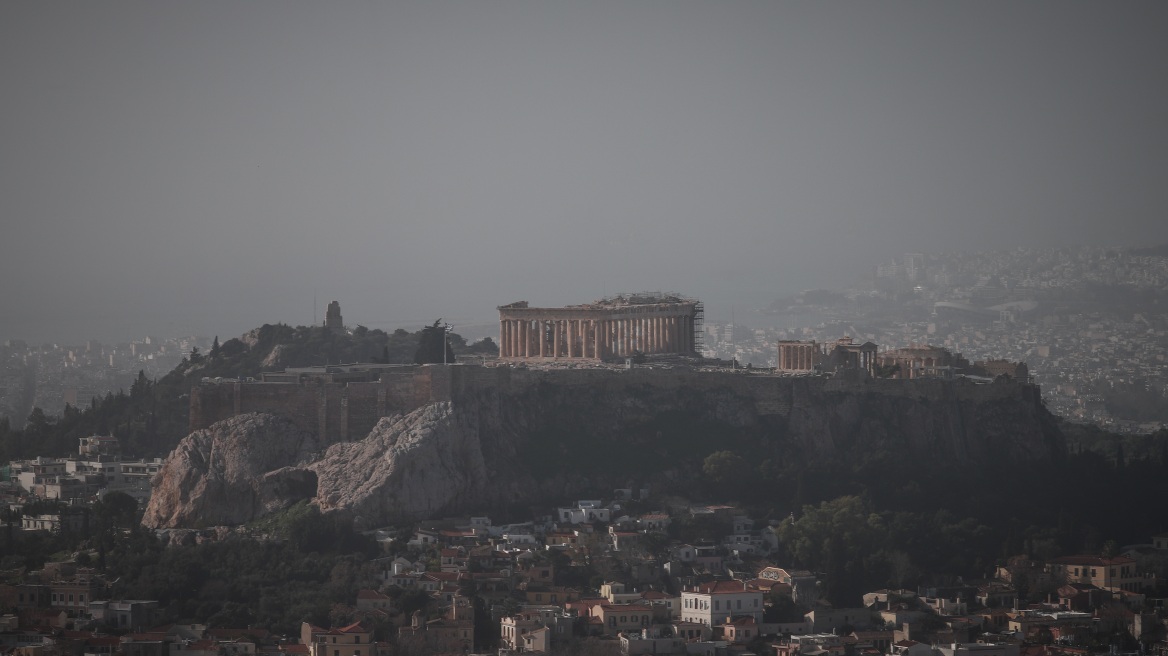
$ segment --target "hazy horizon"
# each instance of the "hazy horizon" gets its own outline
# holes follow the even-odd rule
[[[387,329],[433,322],[491,323],[496,305],[524,299],[536,305],[576,304],[624,291],[670,290],[701,298],[712,321],[803,289],[840,287],[903,252],[975,251],[1082,244],[1117,246],[1168,243],[1168,126],[1168,5],[1156,2],[805,3],[595,2],[195,3],[8,3],[0,6],[0,121],[1,339],[64,343],[178,335],[235,336],[264,323],[308,324],[336,299],[348,324]]]

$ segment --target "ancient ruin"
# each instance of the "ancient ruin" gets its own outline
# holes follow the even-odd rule
[[[527,360],[548,359],[601,360],[660,354],[697,355],[702,309],[700,302],[673,294],[652,293],[616,296],[588,304],[555,308],[534,308],[522,301],[500,306],[500,358]]]
[[[780,373],[808,373],[849,369],[863,369],[872,375],[876,362],[878,346],[871,342],[856,344],[851,337],[844,336],[832,344],[820,344],[814,341],[781,340],[778,344],[778,355],[776,371]]]

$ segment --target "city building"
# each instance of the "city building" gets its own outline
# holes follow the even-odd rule
[[[742,581],[732,580],[720,580],[700,584],[691,589],[683,591],[681,597],[681,619],[685,622],[693,622],[711,627],[723,624],[729,618],[741,616],[751,616],[757,624],[763,621],[763,595],[761,591],[748,589]]]

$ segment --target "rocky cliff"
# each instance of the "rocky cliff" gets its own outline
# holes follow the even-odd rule
[[[187,436],[171,454],[154,480],[152,494],[143,519],[145,526],[185,528],[240,524],[267,513],[282,509],[300,500],[314,498],[317,486],[315,474],[301,466],[316,459],[325,446],[316,435],[299,430],[288,420],[274,415],[246,414],[219,422],[209,429],[196,431]]]
[[[848,461],[861,454],[892,453],[919,463],[994,463],[1057,460],[1065,454],[1063,439],[1034,386],[1007,381],[983,386],[964,381],[789,378],[720,372],[653,370],[611,371],[460,370],[452,367],[442,385],[435,384],[434,401],[408,413],[383,418],[363,440],[345,441],[306,433],[273,415],[243,415],[190,434],[170,457],[158,478],[144,523],[155,528],[243,522],[308,497],[323,510],[349,513],[368,527],[410,518],[554,503],[574,496],[604,494],[637,480],[678,492],[695,491],[703,459],[714,451],[732,450],[754,463],[769,460],[784,467],[824,460]]]

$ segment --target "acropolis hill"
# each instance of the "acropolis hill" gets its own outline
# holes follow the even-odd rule
[[[988,376],[954,377],[956,371],[972,371],[960,356],[926,346],[878,353],[874,344],[841,339],[831,344],[783,342],[779,371],[744,370],[699,357],[701,304],[678,295],[628,295],[568,308],[534,308],[521,301],[500,307],[500,355],[474,364],[358,364],[295,368],[260,374],[260,380],[206,379],[190,391],[190,433],[174,450],[156,481],[144,524],[155,527],[240,524],[306,499],[325,510],[350,514],[369,526],[438,515],[520,507],[646,483],[665,493],[693,494],[701,489],[703,459],[718,451],[731,451],[753,466],[763,463],[773,486],[814,463],[911,462],[914,467],[1052,462],[1065,456],[1065,439],[1020,365]],[[344,333],[338,307],[330,331]]]
[[[209,383],[193,389],[191,419],[195,431],[175,450],[157,481],[145,524],[158,527],[240,523],[303,499],[311,499],[323,509],[351,513],[372,526],[402,519],[504,507],[625,487],[632,480],[649,481],[662,490],[686,488],[690,477],[700,477],[702,459],[717,450],[732,450],[757,463],[765,459],[787,464],[829,459],[845,462],[865,454],[885,452],[920,463],[1001,463],[1057,460],[1065,454],[1064,439],[1033,385],[1004,378],[989,384],[931,378],[888,380],[871,378],[861,371],[842,376],[791,376],[676,366],[563,368],[463,365],[379,366],[374,380],[359,367],[284,373],[289,382]]]

